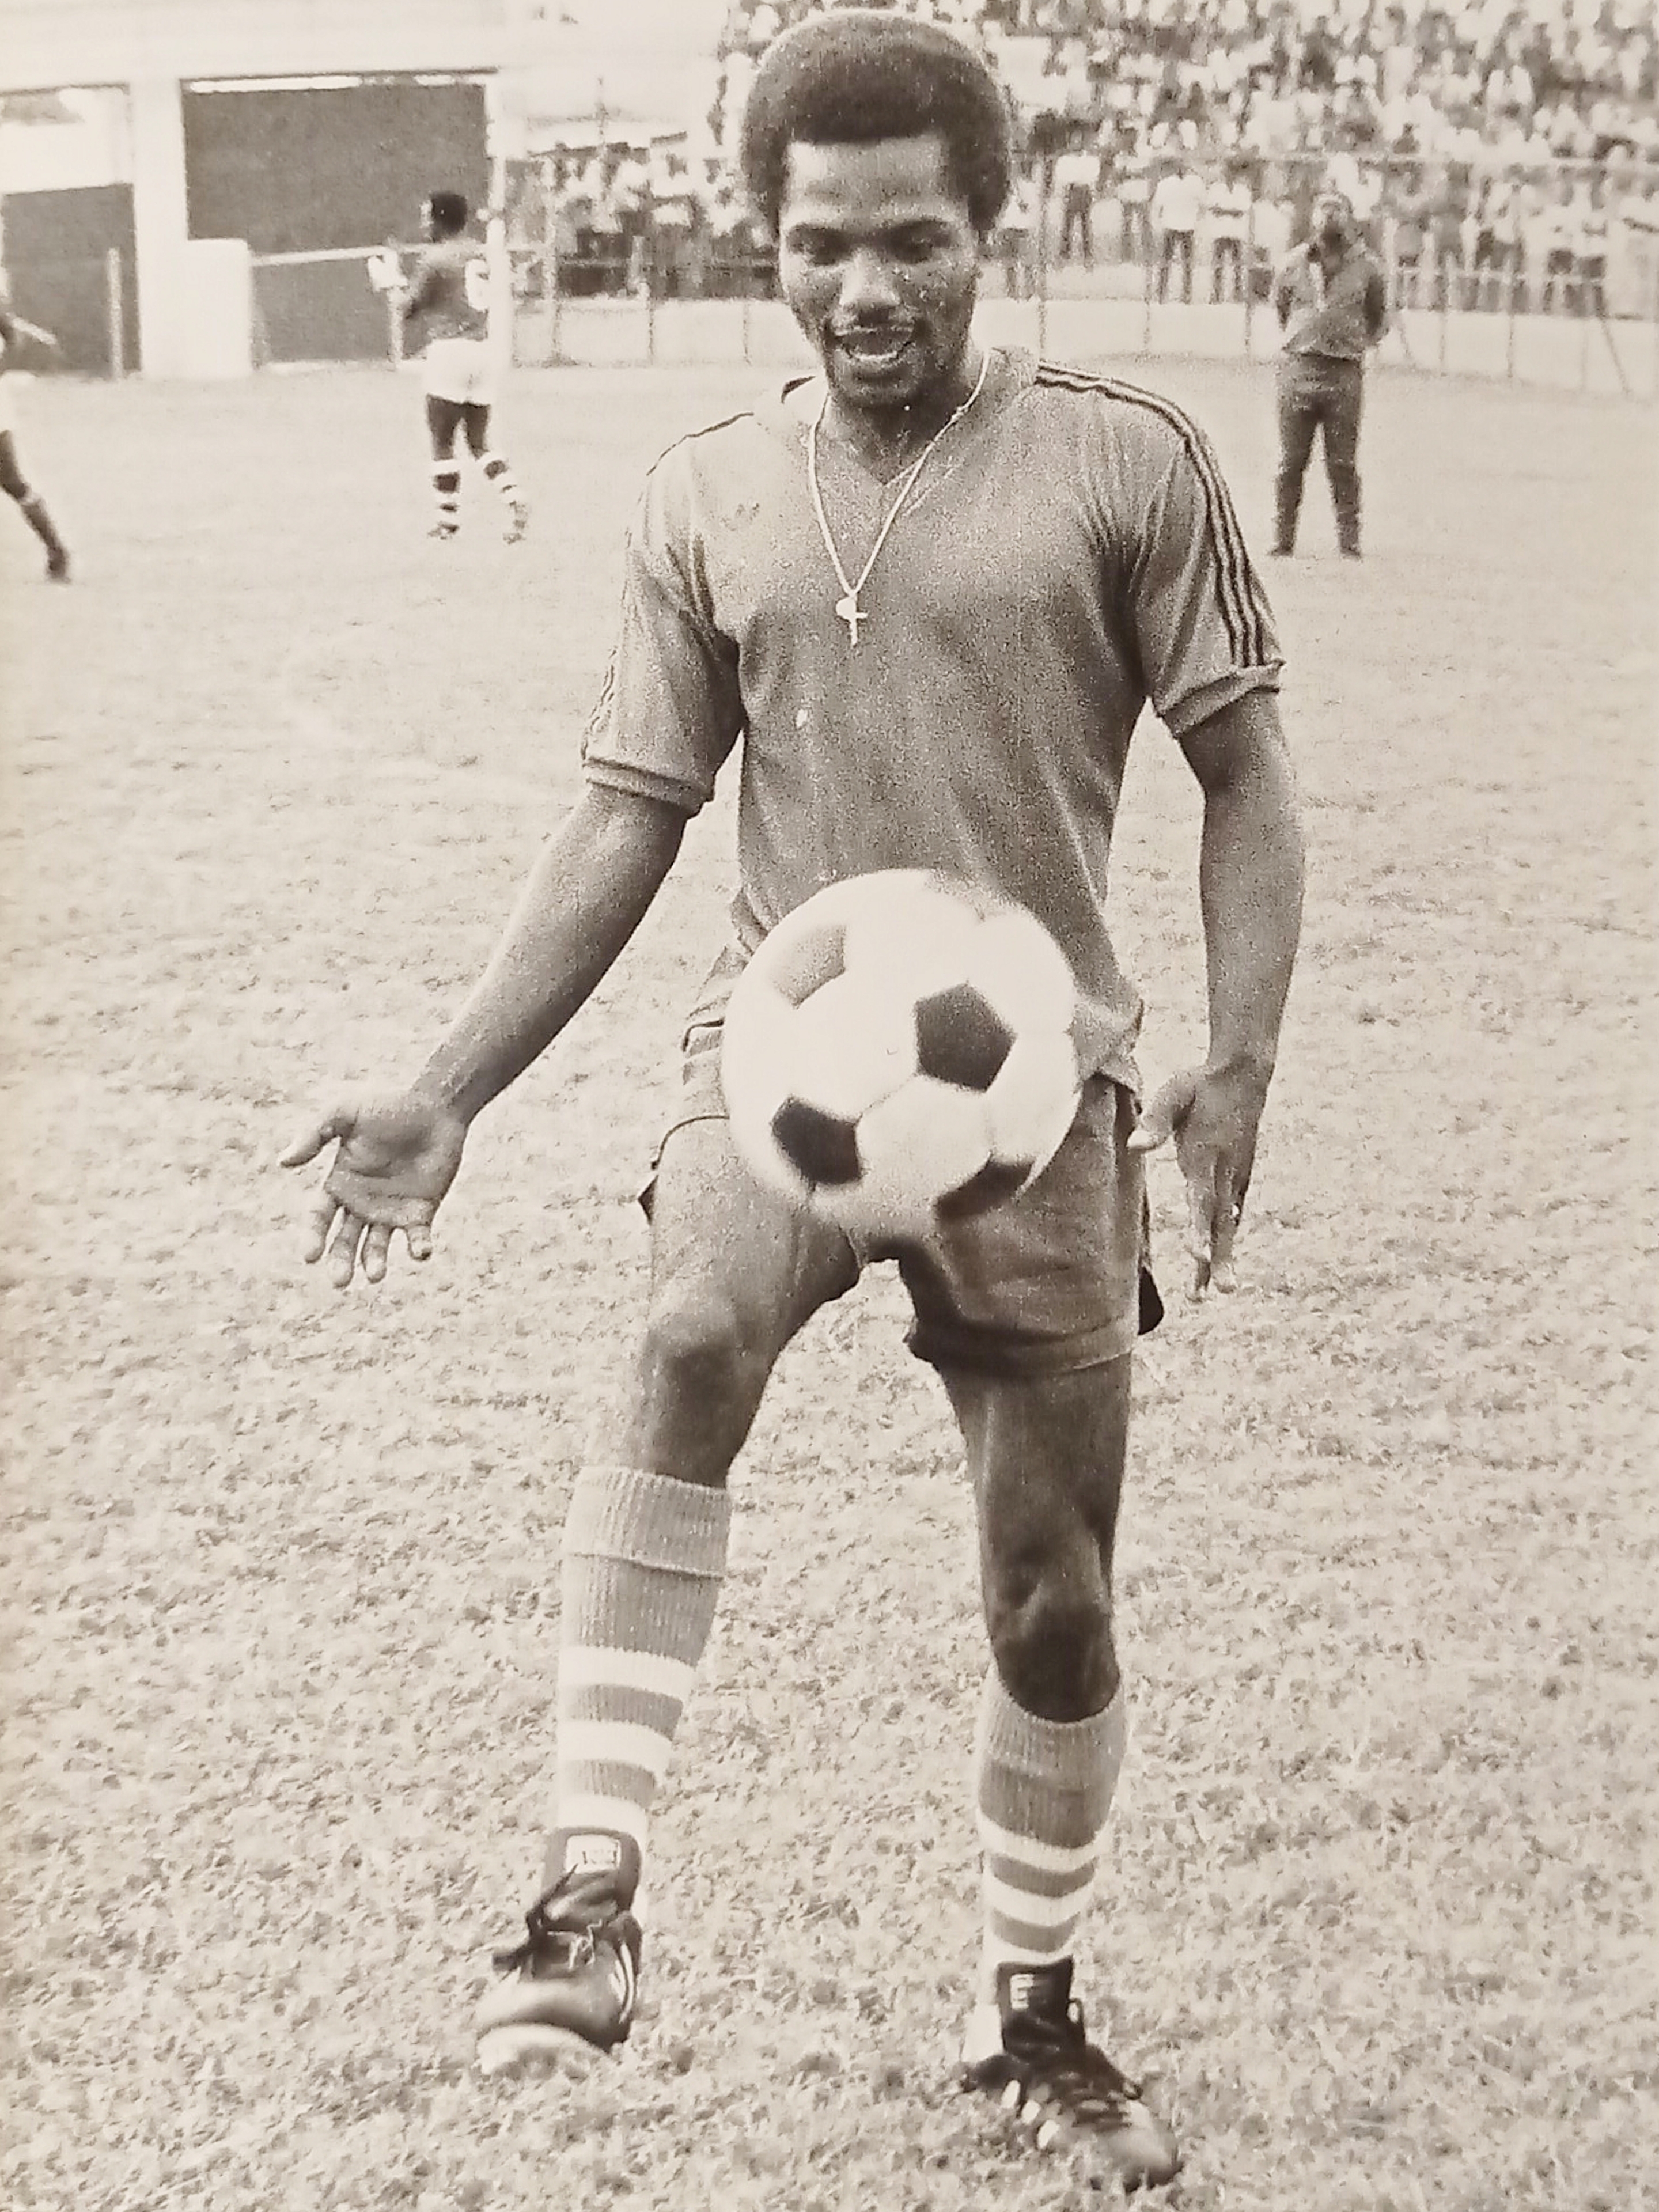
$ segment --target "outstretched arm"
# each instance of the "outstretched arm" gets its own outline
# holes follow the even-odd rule
[[[0,301],[0,341],[9,348],[21,336],[54,351],[58,350],[59,343],[54,333],[20,315],[7,304]]]
[[[1219,1290],[1233,1288],[1232,1246],[1253,1164],[1260,1117],[1275,1064],[1280,1026],[1298,939],[1304,878],[1304,850],[1295,781],[1272,691],[1254,690],[1186,733],[1182,746],[1205,794],[1200,882],[1208,984],[1209,1051],[1204,1065],[1171,1078],[1152,1101],[1132,1146],[1146,1152],[1174,1135],[1189,1200],[1194,1295],[1201,1295],[1212,1279]]]
[[[459,1167],[466,1133],[477,1114],[532,1064],[583,1004],[629,941],[672,864],[684,832],[684,815],[660,803],[592,785],[539,858],[483,977],[414,1082],[404,1092],[342,1101],[313,1124],[283,1155],[283,1165],[304,1166],[335,1139],[340,1147],[310,1215],[305,1257],[314,1261],[329,1250],[331,1279],[342,1289],[359,1266],[371,1282],[382,1279],[393,1231],[404,1230],[413,1258],[429,1256],[431,1221]]]

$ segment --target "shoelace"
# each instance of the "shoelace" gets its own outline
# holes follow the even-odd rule
[[[1123,2075],[1105,2052],[1087,2039],[1080,2008],[1073,2003],[1064,2020],[1023,2014],[1005,2047],[1016,2069],[1027,2077],[1022,2085],[1028,2094],[1040,2088],[1052,2102],[1084,2118],[1109,2120],[1121,2117],[1127,2104],[1138,2099],[1139,2087]]]
[[[590,1963],[595,1954],[594,1929],[608,1918],[614,1904],[605,1884],[591,1876],[567,1875],[538,1898],[526,1914],[526,1936],[520,1943],[492,1954],[495,1970],[507,1973],[532,1964],[553,1963],[576,1970]]]

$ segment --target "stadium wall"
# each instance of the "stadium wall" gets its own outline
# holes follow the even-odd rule
[[[333,76],[490,76],[512,58],[519,10],[514,0],[0,0],[0,89],[26,91],[77,85],[123,85],[128,97],[139,367],[151,375],[189,375],[200,354],[200,329],[191,298],[191,212],[185,119],[186,90],[194,84]],[[274,173],[265,179],[272,198],[281,197],[285,181]]]

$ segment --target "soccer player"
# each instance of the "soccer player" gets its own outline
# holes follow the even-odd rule
[[[486,483],[493,487],[507,509],[508,543],[523,538],[529,512],[505,457],[490,447],[489,434],[496,389],[498,354],[490,330],[490,270],[483,249],[465,236],[471,210],[459,193],[441,190],[430,195],[426,211],[428,245],[418,258],[403,298],[404,326],[419,325],[436,515],[429,535],[443,542],[454,538],[459,528],[460,465],[456,445],[461,434]]]
[[[20,338],[28,338],[55,351],[58,343],[54,334],[16,314],[0,278],[0,487],[13,501],[46,550],[47,578],[66,583],[70,575],[70,556],[42,497],[33,489],[21,466],[17,452],[13,386],[7,372],[11,355]]]
[[[1366,351],[1381,338],[1387,323],[1387,281],[1382,266],[1358,238],[1351,202],[1343,192],[1327,187],[1314,203],[1311,236],[1284,263],[1274,285],[1274,307],[1283,335],[1277,380],[1280,455],[1276,483],[1276,529],[1272,551],[1281,557],[1293,553],[1304,479],[1316,436],[1322,434],[1341,554],[1356,559],[1361,556],[1361,488],[1357,460]]]
[[[782,1348],[875,1255],[759,1188],[734,1154],[717,1079],[722,1012],[734,977],[768,929],[825,883],[896,866],[930,866],[998,889],[1037,913],[1067,950],[1079,985],[1088,1082],[1073,1131],[1030,1192],[896,1257],[915,1310],[912,1348],[939,1372],[962,1432],[979,1516],[989,1657],[977,1728],[976,1809],[983,1854],[981,1958],[963,2043],[963,2080],[1017,2111],[1039,2147],[1062,2142],[1129,2185],[1167,2179],[1178,2162],[1170,2130],[1086,2030],[1073,1967],[1125,1743],[1127,1697],[1114,1638],[1111,1577],[1137,1331],[1157,1310],[1143,1268],[1144,1152],[1173,1135],[1188,1189],[1194,1291],[1227,1287],[1295,950],[1303,866],[1296,800],[1275,702],[1281,662],[1272,620],[1211,446],[1179,407],[1146,391],[978,344],[971,327],[980,270],[1011,183],[1006,106],[985,64],[940,27],[890,13],[845,9],[807,19],[762,59],[744,115],[744,179],[777,243],[781,289],[819,365],[753,408],[680,440],[653,467],[629,538],[621,628],[585,744],[586,793],[550,843],[482,980],[410,1088],[336,1104],[284,1156],[298,1167],[337,1139],[306,1247],[339,1285],[384,1278],[394,1231],[423,1259],[473,1117],[551,1042],[612,963],[655,896],[726,759],[740,759],[739,881],[730,942],[687,1016],[681,1096],[655,1164],[651,1299],[626,1402],[577,1480],[563,1533],[552,1816],[541,1891],[477,2019],[486,2070],[593,2057],[629,2033],[641,1961],[638,1896],[655,1796],[720,1595],[731,1516],[726,1481]],[[1104,926],[1108,852],[1131,732],[1148,698],[1182,747],[1204,794],[1200,877],[1209,979],[1210,1049],[1139,1109],[1133,1051],[1140,1009]]]

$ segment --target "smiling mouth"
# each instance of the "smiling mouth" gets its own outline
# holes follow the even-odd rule
[[[872,373],[884,373],[897,367],[908,351],[915,334],[910,329],[884,329],[832,332],[833,341],[840,353],[857,368]]]

